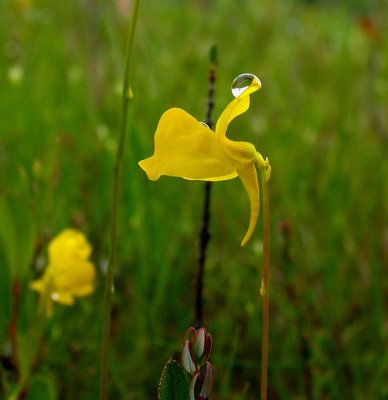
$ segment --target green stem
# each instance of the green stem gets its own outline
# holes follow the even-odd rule
[[[122,97],[122,107],[119,138],[113,175],[113,182],[111,208],[110,233],[110,248],[107,272],[105,284],[103,303],[103,328],[100,352],[100,400],[107,400],[107,394],[108,370],[109,358],[109,346],[111,319],[111,309],[114,273],[116,264],[117,243],[118,202],[120,190],[120,181],[124,151],[125,147],[128,119],[128,107],[131,96],[131,92],[129,82],[135,30],[140,2],[140,0],[135,0],[128,36],[126,55],[126,61],[124,73]]]
[[[261,287],[260,292],[263,301],[262,322],[262,346],[261,369],[261,400],[267,400],[268,361],[269,335],[269,211],[268,188],[268,182],[270,174],[270,167],[265,168],[261,168],[261,175],[263,194],[263,267]]]

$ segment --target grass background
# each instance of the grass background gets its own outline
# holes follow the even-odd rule
[[[388,123],[388,67],[387,6],[384,1],[212,1],[147,0],[142,3],[136,35],[131,85],[134,93],[123,175],[119,227],[120,240],[113,313],[110,390],[111,399],[154,399],[163,364],[171,354],[177,355],[186,329],[193,323],[194,293],[198,236],[204,184],[166,177],[150,183],[136,162],[152,153],[154,131],[160,115],[169,107],[180,106],[199,119],[204,119],[210,47],[215,44],[218,50],[215,119],[231,99],[230,83],[241,72],[253,72],[261,78],[264,88],[253,96],[250,110],[232,123],[227,134],[233,139],[250,141],[271,161],[273,174],[270,183],[271,233],[271,310],[269,384],[269,399],[387,399],[387,358],[386,271],[382,269],[387,260],[386,193],[387,169],[385,165]],[[4,0],[0,2],[0,191],[1,271],[0,297],[1,391],[12,381],[8,332],[11,304],[11,282],[17,278],[22,284],[19,330],[23,333],[33,317],[36,296],[27,287],[29,280],[38,275],[46,263],[46,243],[61,230],[69,226],[84,230],[94,248],[93,259],[99,270],[95,293],[70,308],[57,306],[38,360],[35,376],[46,382],[58,399],[96,399],[98,391],[98,352],[104,271],[107,259],[112,170],[120,115],[120,93],[130,1],[92,1]],[[261,325],[259,292],[261,257],[261,232],[259,228],[245,249],[239,246],[248,224],[248,200],[239,180],[213,184],[210,247],[207,261],[205,299],[205,325],[214,338],[212,361],[216,369],[215,399],[253,399],[258,397]]]

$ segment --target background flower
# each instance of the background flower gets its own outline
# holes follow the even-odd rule
[[[42,299],[48,314],[52,314],[52,301],[71,306],[74,302],[74,296],[86,296],[93,292],[93,283],[95,276],[95,267],[89,260],[92,249],[85,236],[79,231],[72,229],[67,229],[62,232],[51,241],[48,247],[49,263],[43,275],[40,279],[31,282],[30,287],[35,290],[41,293]]]

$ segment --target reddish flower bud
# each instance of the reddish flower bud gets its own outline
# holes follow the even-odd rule
[[[212,340],[211,335],[207,332],[205,328],[200,328],[195,334],[193,340],[193,353],[197,363],[201,366],[208,360],[212,347]]]
[[[193,355],[191,348],[191,343],[187,340],[186,340],[183,347],[181,355],[181,360],[183,368],[190,374],[192,375],[194,373],[198,371],[198,368],[194,358]]]
[[[209,398],[211,394],[213,388],[214,382],[214,369],[212,365],[208,360],[201,369],[200,372],[201,387],[199,393],[199,400],[205,400]]]
[[[189,340],[189,342],[193,342],[194,337],[197,331],[196,330],[194,327],[189,327],[191,328],[188,328],[186,332],[184,341]]]
[[[200,375],[200,374],[198,371],[193,377],[190,384],[189,391],[189,400],[198,400],[198,394],[199,390],[198,386]]]
[[[199,372],[195,373],[191,381],[189,390],[189,394],[190,400],[209,400],[213,387],[214,383],[214,370],[212,365],[210,362],[206,362]]]

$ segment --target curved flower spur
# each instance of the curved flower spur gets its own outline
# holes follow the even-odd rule
[[[160,118],[154,138],[155,151],[152,156],[139,162],[140,167],[144,170],[150,180],[158,180],[162,175],[179,177],[190,180],[217,181],[229,180],[238,176],[241,180],[249,197],[250,205],[250,221],[248,229],[241,243],[243,247],[252,235],[259,215],[260,201],[259,187],[256,166],[265,171],[268,180],[270,173],[270,166],[267,158],[265,159],[256,149],[254,145],[248,142],[234,141],[227,138],[226,133],[228,126],[234,118],[248,110],[250,103],[250,94],[262,88],[260,80],[254,74],[241,74],[232,82],[232,92],[235,97],[226,107],[217,121],[215,132],[182,109],[174,108],[167,110]]]

